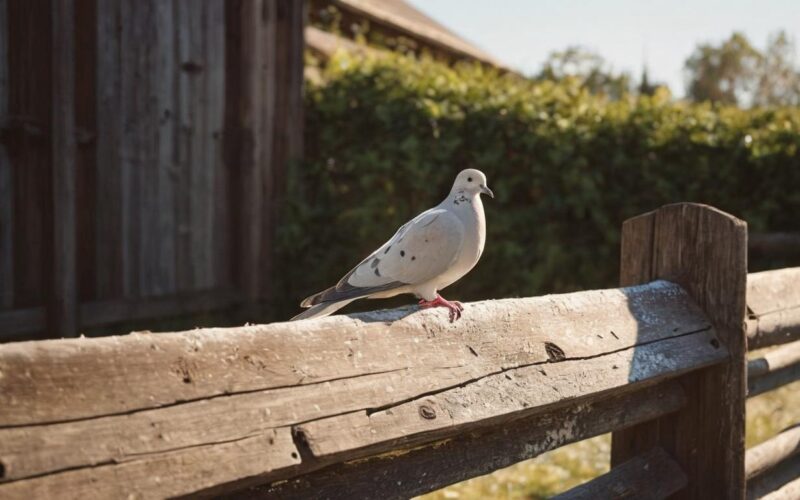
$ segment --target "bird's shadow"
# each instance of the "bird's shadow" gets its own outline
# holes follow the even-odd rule
[[[376,323],[374,322],[391,323],[403,319],[408,316],[421,310],[420,306],[414,305],[410,305],[392,309],[384,309],[362,312],[350,313],[345,316],[367,323]]]

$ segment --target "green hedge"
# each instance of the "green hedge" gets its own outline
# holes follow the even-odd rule
[[[282,274],[281,293],[293,303],[281,304],[280,314],[289,315],[303,296],[328,286],[391,235],[398,226],[421,211],[438,203],[447,193],[455,174],[465,167],[479,168],[485,172],[497,199],[486,201],[488,236],[485,254],[473,273],[447,291],[457,299],[521,296],[615,285],[618,271],[619,229],[624,219],[673,201],[695,201],[711,204],[746,220],[753,230],[797,230],[800,213],[800,113],[797,109],[741,110],[736,108],[674,103],[666,94],[611,102],[591,95],[573,83],[533,82],[471,66],[449,68],[433,61],[393,55],[378,58],[339,56],[324,69],[320,83],[306,82],[306,161],[292,171],[289,200],[279,231],[279,264]]]

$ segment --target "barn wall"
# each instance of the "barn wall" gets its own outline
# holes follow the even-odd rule
[[[248,311],[250,321],[262,319],[270,291],[272,236],[279,217],[287,163],[299,157],[302,150],[302,55],[303,3],[289,0],[79,0],[64,7],[58,0],[0,1],[0,113],[4,133],[0,145],[0,341],[26,337],[68,336],[107,325],[156,322],[167,317],[204,314],[210,311]]]

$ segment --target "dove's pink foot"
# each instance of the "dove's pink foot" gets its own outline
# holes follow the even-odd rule
[[[449,301],[443,298],[441,295],[437,294],[436,298],[430,301],[420,300],[419,304],[421,308],[444,307],[448,309],[450,322],[452,322],[461,317],[461,313],[464,308],[460,302],[456,301]]]

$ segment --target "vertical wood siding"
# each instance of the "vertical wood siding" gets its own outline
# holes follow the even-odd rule
[[[0,310],[13,307],[14,285],[13,246],[13,207],[12,172],[5,142],[0,142]],[[7,129],[9,125],[8,96],[8,0],[0,0],[0,127]]]
[[[77,302],[71,306],[79,328],[216,309],[244,301],[261,304],[268,294],[272,236],[279,214],[287,161],[301,155],[301,112],[303,4],[289,0],[206,0],[82,0],[69,9],[75,26],[54,27],[59,8],[50,1],[11,2],[0,0],[0,120],[7,131],[0,145],[0,341],[19,334],[32,334],[49,324],[45,337],[55,335],[51,297],[60,300],[70,287]],[[59,64],[51,52],[56,36],[69,38],[67,64]],[[56,267],[73,268],[78,283],[62,282],[54,273]],[[75,257],[60,254],[61,242],[71,240]],[[71,184],[63,184],[64,166],[72,165]],[[55,115],[61,109],[73,109],[74,118]],[[67,87],[57,85],[55,78],[65,79]]]

